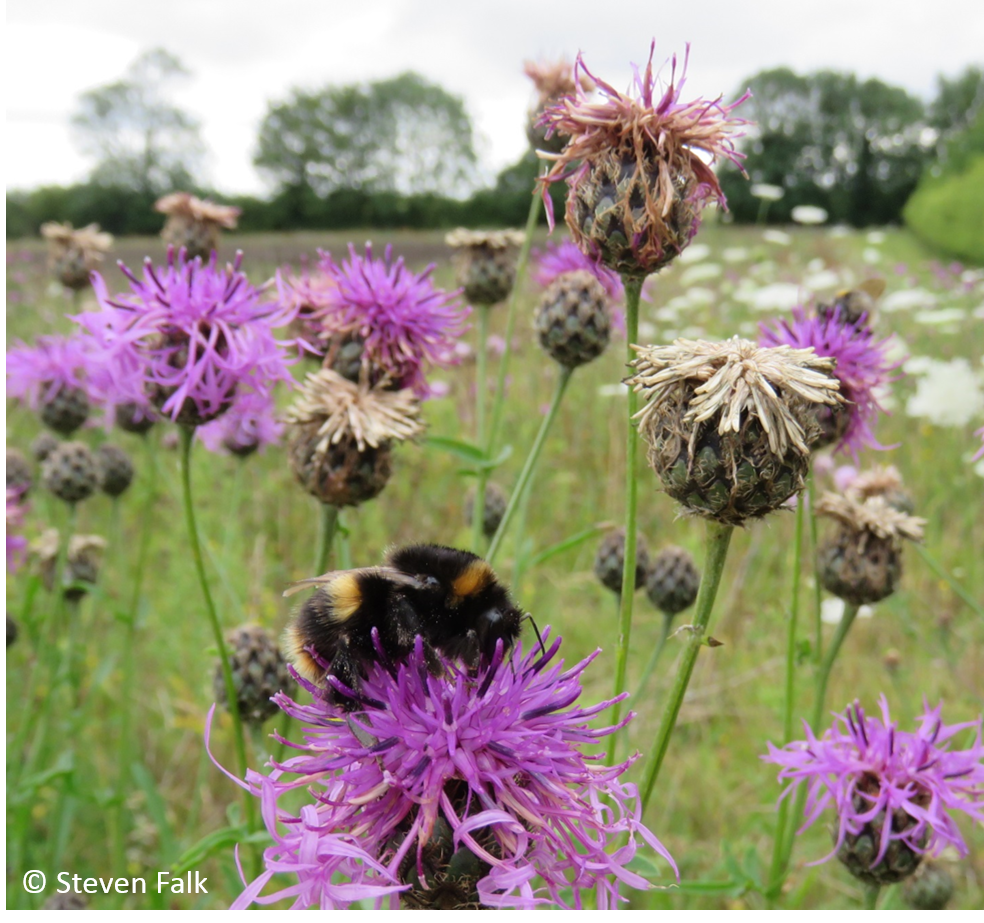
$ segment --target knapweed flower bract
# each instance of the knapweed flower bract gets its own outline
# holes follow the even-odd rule
[[[98,367],[91,358],[88,340],[81,336],[48,335],[38,337],[34,347],[19,342],[6,353],[7,395],[22,400],[33,410],[38,411],[46,424],[63,435],[69,435],[87,420],[90,408],[91,377]]]
[[[738,525],[777,509],[804,486],[809,464],[809,446],[819,433],[816,407],[840,403],[837,380],[831,376],[834,360],[816,355],[812,349],[764,348],[736,337],[722,343],[679,339],[669,346],[634,346],[639,356],[631,364],[637,371],[625,383],[644,394],[647,404],[638,414],[640,432],[649,443],[649,461],[666,491],[692,512],[728,525]]]
[[[813,348],[818,355],[834,358],[837,362],[832,375],[838,379],[845,404],[821,411],[820,422],[823,432],[815,447],[819,448],[836,443],[834,451],[848,452],[857,460],[859,450],[865,447],[885,449],[874,436],[873,427],[880,411],[885,412],[879,403],[879,392],[891,381],[890,372],[901,364],[901,360],[892,363],[887,358],[888,340],[876,341],[872,332],[863,319],[850,323],[843,321],[839,307],[822,316],[808,316],[805,310],[800,307],[794,309],[792,322],[785,320],[777,321],[774,328],[760,324],[760,344],[769,347],[787,345],[798,348]]]
[[[23,490],[12,487],[6,487],[6,555],[8,572],[16,572],[23,562],[28,540],[21,533],[24,517],[27,507],[22,501]]]
[[[914,872],[923,854],[938,855],[949,844],[963,857],[969,853],[961,833],[948,812],[961,810],[978,823],[984,822],[984,749],[979,721],[947,726],[942,723],[941,706],[931,709],[926,705],[916,732],[903,732],[891,721],[886,700],[881,697],[881,718],[866,715],[857,701],[835,720],[835,724],[819,738],[805,724],[806,740],[792,742],[780,750],[769,743],[769,754],[762,759],[782,766],[779,779],[791,782],[782,797],[788,797],[801,783],[808,786],[803,832],[832,805],[838,814],[835,850],[818,863],[837,855],[858,878],[872,885],[898,881]],[[976,729],[976,738],[966,750],[951,749],[953,738],[969,729]]]
[[[397,388],[411,387],[420,395],[427,392],[425,372],[430,365],[452,365],[455,344],[466,328],[465,321],[469,312],[457,299],[457,292],[446,292],[435,287],[430,277],[435,267],[432,263],[420,274],[413,273],[405,265],[402,257],[392,261],[392,247],[387,246],[382,259],[374,258],[371,245],[367,243],[365,257],[359,256],[351,245],[348,259],[339,265],[327,252],[322,252],[319,267],[333,286],[327,288],[321,320],[327,335],[355,334],[364,342],[363,364],[368,367],[371,377],[386,376]]]
[[[242,253],[237,253],[234,263],[219,269],[214,253],[207,265],[169,247],[167,263],[158,268],[147,258],[141,280],[121,263],[132,292],[110,296],[104,279],[97,273],[92,278],[101,311],[83,313],[75,318],[91,337],[95,356],[100,359],[107,379],[101,386],[115,403],[147,404],[148,399],[174,421],[191,427],[206,423],[228,410],[241,390],[268,396],[277,381],[290,381],[285,344],[275,338],[272,330],[291,322],[291,310],[262,300],[261,294],[241,271]]]
[[[234,907],[294,897],[296,907],[338,908],[360,898],[401,899],[408,906],[532,907],[538,903],[581,907],[590,888],[600,909],[618,902],[621,884],[644,889],[649,883],[627,868],[641,841],[674,865],[669,853],[642,823],[636,788],[619,780],[629,763],[607,767],[580,751],[619,727],[592,730],[587,723],[612,703],[579,706],[580,678],[595,655],[566,670],[557,657],[559,638],[541,655],[539,649],[503,656],[501,643],[491,663],[474,672],[442,659],[436,672],[419,636],[412,656],[396,665],[383,657],[371,667],[358,695],[359,711],[353,714],[327,704],[325,691],[300,679],[315,701],[303,706],[280,694],[277,703],[305,728],[305,743],[292,745],[301,752],[265,774],[248,773],[248,789],[262,801],[264,820],[275,843],[265,851],[267,870],[243,892]],[[313,799],[296,816],[277,807],[281,797],[297,789],[309,789]],[[298,882],[264,897],[259,893],[275,873],[295,873]],[[357,696],[331,677],[328,681],[344,696]]]
[[[652,65],[655,41],[645,71],[635,68],[634,95],[623,95],[587,70],[579,54],[575,68],[575,82],[582,72],[593,80],[602,98],[593,102],[580,82],[575,95],[564,97],[546,109],[540,120],[550,137],[555,131],[570,137],[561,154],[538,152],[541,158],[553,161],[551,168],[539,181],[552,224],[552,205],[547,190],[549,184],[565,178],[569,186],[566,220],[576,243],[583,251],[621,273],[640,278],[668,264],[690,243],[698,228],[702,210],[711,200],[725,206],[725,198],[711,166],[700,157],[701,152],[713,161],[723,157],[740,167],[743,155],[735,150],[734,140],[743,121],[731,113],[748,95],[729,105],[718,100],[679,101],[688,63],[685,59],[679,84],[676,80],[677,58],[673,56],[670,83],[659,97]]]

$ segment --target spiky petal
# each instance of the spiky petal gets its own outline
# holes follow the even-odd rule
[[[619,728],[592,729],[588,722],[610,704],[578,705],[582,676],[595,654],[568,670],[556,658],[559,638],[544,653],[517,649],[505,659],[501,651],[476,675],[454,663],[442,661],[436,676],[419,637],[413,655],[401,665],[373,664],[360,692],[359,714],[351,715],[328,703],[325,691],[301,680],[315,701],[303,706],[280,694],[276,701],[305,728],[305,742],[294,745],[299,754],[264,775],[249,771],[245,786],[263,802],[265,823],[275,843],[264,852],[268,871],[246,888],[234,907],[294,897],[296,907],[340,908],[361,897],[395,897],[423,875],[423,858],[446,826],[453,832],[453,849],[470,851],[481,871],[475,886],[482,906],[531,908],[540,903],[581,907],[585,890],[595,889],[598,909],[607,909],[620,899],[621,884],[644,889],[649,884],[626,867],[642,840],[672,864],[668,851],[641,822],[636,786],[620,781],[629,763],[606,767],[581,749]],[[282,797],[298,789],[310,791],[314,799],[297,813],[276,806]],[[274,894],[258,896],[274,872],[295,873],[298,882]]]
[[[335,286],[325,293],[326,306],[319,316],[327,335],[354,333],[363,339],[365,363],[388,376],[397,387],[412,387],[419,395],[428,391],[425,374],[429,367],[454,364],[454,345],[467,328],[465,322],[470,310],[461,306],[456,293],[436,289],[430,276],[436,266],[432,264],[419,274],[411,273],[401,257],[393,261],[391,246],[387,246],[381,259],[374,258],[371,244],[367,244],[365,257],[358,255],[353,246],[349,246],[349,259],[339,264],[326,252],[320,252],[319,268]]]
[[[886,697],[881,696],[881,717],[866,715],[857,701],[835,719],[835,724],[818,739],[804,721],[806,740],[793,742],[780,749],[768,743],[769,754],[761,758],[782,767],[778,779],[791,782],[781,797],[787,797],[802,783],[809,787],[802,831],[815,823],[830,805],[837,811],[837,834],[834,852],[817,862],[826,861],[838,851],[848,836],[857,836],[867,824],[881,817],[877,848],[872,867],[881,863],[893,841],[901,841],[916,854],[938,854],[949,844],[963,857],[969,850],[949,812],[961,811],[979,823],[984,822],[984,753],[980,720],[949,726],[942,724],[941,705],[931,710],[926,703],[916,732],[903,732],[891,721]],[[975,739],[967,749],[952,749],[953,738],[969,729],[976,729]],[[909,819],[904,825],[898,823],[898,814]]]
[[[111,297],[103,277],[94,273],[93,284],[102,311],[84,313],[74,318],[92,337],[96,354],[103,357],[112,377],[106,388],[114,390],[120,401],[146,402],[149,394],[170,419],[195,425],[207,422],[229,409],[239,388],[267,396],[277,381],[291,381],[285,344],[274,338],[273,330],[290,322],[293,316],[288,308],[262,301],[260,289],[253,287],[241,269],[243,253],[238,253],[233,263],[220,270],[215,253],[206,265],[169,248],[166,265],[157,267],[147,258],[141,280],[120,263],[132,291]]]
[[[890,374],[902,361],[891,362],[886,358],[891,338],[878,341],[863,319],[850,323],[843,321],[839,307],[822,316],[810,316],[801,306],[793,310],[793,321],[777,320],[773,327],[760,324],[760,343],[764,346],[788,345],[797,348],[813,348],[818,355],[831,357],[837,361],[832,374],[839,380],[841,393],[847,402],[839,412],[848,415],[845,425],[833,451],[850,453],[857,460],[859,450],[865,447],[887,449],[874,436],[873,427],[880,413],[885,412],[879,401],[879,392],[890,382],[897,379]]]
[[[640,276],[658,269],[678,254],[696,233],[701,209],[712,200],[725,206],[725,198],[715,174],[700,154],[714,161],[722,157],[741,167],[742,156],[733,143],[745,121],[733,116],[732,110],[747,98],[747,94],[731,104],[700,99],[685,103],[679,100],[689,57],[689,44],[678,84],[676,80],[677,57],[673,55],[670,82],[660,96],[652,66],[655,40],[644,72],[635,69],[634,87],[625,96],[587,70],[580,54],[575,67],[575,81],[583,72],[595,83],[601,98],[593,102],[583,88],[546,109],[541,119],[549,137],[554,131],[570,137],[561,153],[537,152],[540,157],[552,161],[551,169],[538,181],[552,227],[552,204],[547,191],[550,184],[564,178],[572,190],[568,197],[567,220],[578,246],[591,256],[601,255],[610,266]],[[632,252],[632,259],[613,253],[599,237],[598,229],[585,229],[579,215],[578,192],[606,162],[603,172],[614,184],[611,191],[617,200],[619,233],[625,240],[618,246]],[[685,220],[678,206],[685,199]],[[603,216],[595,210],[592,222]],[[606,204],[602,210],[607,214],[612,208]]]

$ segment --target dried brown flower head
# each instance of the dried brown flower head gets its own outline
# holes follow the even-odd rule
[[[160,198],[155,204],[155,210],[169,216],[161,235],[165,242],[178,248],[185,247],[189,260],[198,256],[206,260],[217,246],[221,229],[235,229],[241,208],[220,205],[209,200],[202,200],[187,192],[175,192]]]
[[[637,415],[640,431],[650,444],[649,460],[668,493],[692,511],[727,524],[738,524],[776,509],[803,486],[809,462],[809,446],[819,432],[816,407],[841,402],[837,380],[829,375],[834,361],[816,355],[812,349],[764,348],[736,337],[723,343],[679,339],[669,346],[634,347],[639,356],[632,364],[637,372],[625,382],[645,396],[647,404]]]
[[[523,232],[514,230],[480,231],[461,228],[446,234],[446,243],[453,248],[457,281],[469,302],[480,305],[493,305],[505,299],[511,290],[514,281],[518,251],[524,240]]]
[[[845,495],[861,503],[872,497],[881,496],[891,506],[903,513],[912,513],[914,508],[912,499],[905,489],[903,480],[897,468],[891,465],[885,466],[880,465],[859,473],[846,488]]]
[[[291,464],[297,478],[307,491],[324,503],[340,507],[360,504],[378,495],[385,486],[392,472],[391,443],[414,438],[422,432],[419,401],[411,389],[387,390],[388,380],[369,388],[365,380],[355,384],[328,367],[309,375],[299,395],[285,417],[292,428],[289,450]]]
[[[559,131],[553,132],[547,138],[547,128],[539,123],[545,109],[558,103],[562,97],[574,95],[579,85],[586,94],[594,89],[594,81],[582,72],[575,77],[574,65],[566,59],[555,61],[524,62],[524,72],[533,82],[537,96],[528,113],[527,136],[533,149],[558,154],[562,151],[568,139],[567,135]]]
[[[89,285],[89,274],[98,267],[113,243],[113,235],[102,231],[97,223],[75,230],[70,223],[47,222],[40,227],[41,234],[49,243],[49,270],[66,287],[73,290],[79,290]]]
[[[895,509],[883,496],[872,496],[864,501],[828,492],[819,499],[815,508],[817,514],[835,520],[839,528],[818,548],[818,569],[822,585],[831,593],[852,604],[863,605],[877,602],[894,592],[900,578],[902,569],[901,552],[903,540],[922,541],[925,520]]]
[[[86,589],[78,584],[95,584],[107,545],[106,540],[99,535],[74,535],[70,538],[62,581],[65,598],[77,600],[86,594]],[[50,591],[54,586],[55,571],[59,550],[60,534],[57,529],[49,528],[30,546],[31,553],[37,559],[44,585]]]

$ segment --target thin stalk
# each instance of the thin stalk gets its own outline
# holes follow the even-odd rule
[[[339,508],[331,504],[321,503],[320,519],[319,542],[313,575],[320,575],[326,572],[331,551],[338,524]]]
[[[505,332],[505,350],[499,365],[489,431],[485,448],[489,450],[495,445],[495,441],[501,422],[504,404],[505,383],[512,351],[511,346],[519,297],[525,282],[533,236],[536,227],[542,200],[538,194],[532,196],[522,245],[517,260],[516,273],[507,308]]]
[[[839,651],[856,617],[859,607],[847,602],[840,624],[819,668],[816,677],[815,699],[810,725],[811,729],[817,734],[823,717],[830,674]],[[773,860],[773,874],[768,896],[772,901],[779,895],[787,873],[795,836],[796,819],[802,816],[807,796],[807,786],[801,784],[797,791],[790,824],[782,835],[782,847],[779,861]]]
[[[916,550],[923,560],[937,576],[946,582],[954,593],[958,596],[979,616],[984,618],[984,605],[977,601],[947,572],[923,546],[916,544]]]
[[[863,889],[863,907],[867,910],[876,910],[881,887],[879,884],[873,885],[865,885]]]
[[[635,704],[639,702],[644,694],[649,681],[666,646],[669,637],[674,615],[667,613],[662,613],[663,621],[660,636],[643,671],[635,691],[626,704]]]
[[[811,548],[813,561],[814,613],[814,663],[820,664],[823,654],[822,617],[822,595],[820,574],[819,570],[817,517],[815,511],[816,489],[812,465],[808,475],[807,489],[806,493],[808,500]]]
[[[627,409],[624,480],[626,501],[624,558],[619,611],[619,631],[616,659],[614,698],[625,690],[627,665],[635,589],[637,542],[636,528],[637,512],[637,484],[636,471],[638,439],[633,420],[638,406],[638,394],[630,388],[627,397]],[[636,358],[632,346],[638,342],[639,304],[644,280],[623,276],[626,314],[626,364]],[[610,766],[614,761],[618,735],[610,735],[607,747],[607,762]],[[611,724],[619,724],[622,701],[613,703]]]
[[[133,584],[127,616],[122,665],[123,673],[122,690],[134,689],[135,677],[136,633],[144,570],[149,544],[153,511],[157,497],[157,465],[155,447],[146,436],[144,440],[146,460],[145,470],[147,479],[147,487],[140,519],[141,527]],[[119,752],[118,763],[119,772],[114,800],[114,834],[113,839],[116,868],[125,869],[125,852],[126,820],[125,799],[130,787],[130,772],[133,759],[133,745],[131,728],[134,696],[124,695],[121,702]]]
[[[181,474],[183,499],[191,552],[205,601],[206,611],[213,633],[219,656],[229,707],[228,711],[232,720],[239,777],[245,779],[248,766],[244,733],[241,718],[235,704],[238,700],[224,637],[206,575],[195,515],[191,484],[190,457],[194,434],[194,428],[181,426]],[[249,830],[256,829],[255,801],[248,792],[244,791],[245,813]]]
[[[709,520],[705,523],[706,531],[706,557],[702,579],[696,603],[695,619],[680,662],[675,680],[668,697],[654,745],[648,756],[640,789],[643,812],[646,807],[659,775],[679,713],[710,619],[714,602],[723,572],[731,537],[734,527]]]
[[[486,450],[486,413],[488,385],[487,379],[488,375],[488,338],[490,311],[489,305],[481,305],[477,307],[478,315],[478,341],[476,357],[476,445]],[[472,551],[477,554],[481,552],[484,538],[483,531],[485,506],[484,502],[488,471],[484,468],[479,468],[475,498],[472,511]]]
[[[797,627],[799,611],[802,564],[802,543],[804,524],[805,497],[800,496],[797,503],[793,549],[793,572],[791,605],[787,628],[786,669],[783,715],[783,742],[787,743],[792,739],[795,701],[795,654]],[[770,883],[775,882],[782,873],[783,851],[791,799],[785,797],[780,803],[775,832],[772,860],[770,871]]]
[[[560,365],[555,391],[547,414],[544,418],[525,462],[517,483],[512,492],[501,522],[492,540],[486,557],[489,563],[493,562],[498,552],[511,520],[520,504],[527,484],[531,479],[547,436],[555,418],[570,379],[574,370]]]

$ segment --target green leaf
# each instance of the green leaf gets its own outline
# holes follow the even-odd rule
[[[228,826],[210,833],[188,848],[172,865],[172,872],[177,875],[195,867],[220,850],[234,847],[238,843],[244,842],[247,837],[247,831],[245,827],[239,826]],[[269,840],[269,835],[264,833],[265,839]]]
[[[529,563],[529,567],[535,567],[556,556],[577,547],[592,538],[609,530],[613,524],[605,522],[597,524],[579,532],[553,545],[549,546],[532,557]]]
[[[469,442],[441,436],[427,436],[424,441],[425,445],[439,449],[469,464],[471,470],[480,470],[491,471],[498,467],[511,455],[513,450],[511,445],[504,446],[497,456],[493,458],[481,448]]]
[[[138,762],[134,762],[131,769],[132,776],[145,795],[147,810],[157,830],[160,846],[161,865],[169,866],[176,849],[173,830],[167,818],[166,804],[159,791],[155,780],[146,767]]]
[[[651,881],[661,876],[659,869],[648,856],[638,853],[626,864],[625,868]]]

